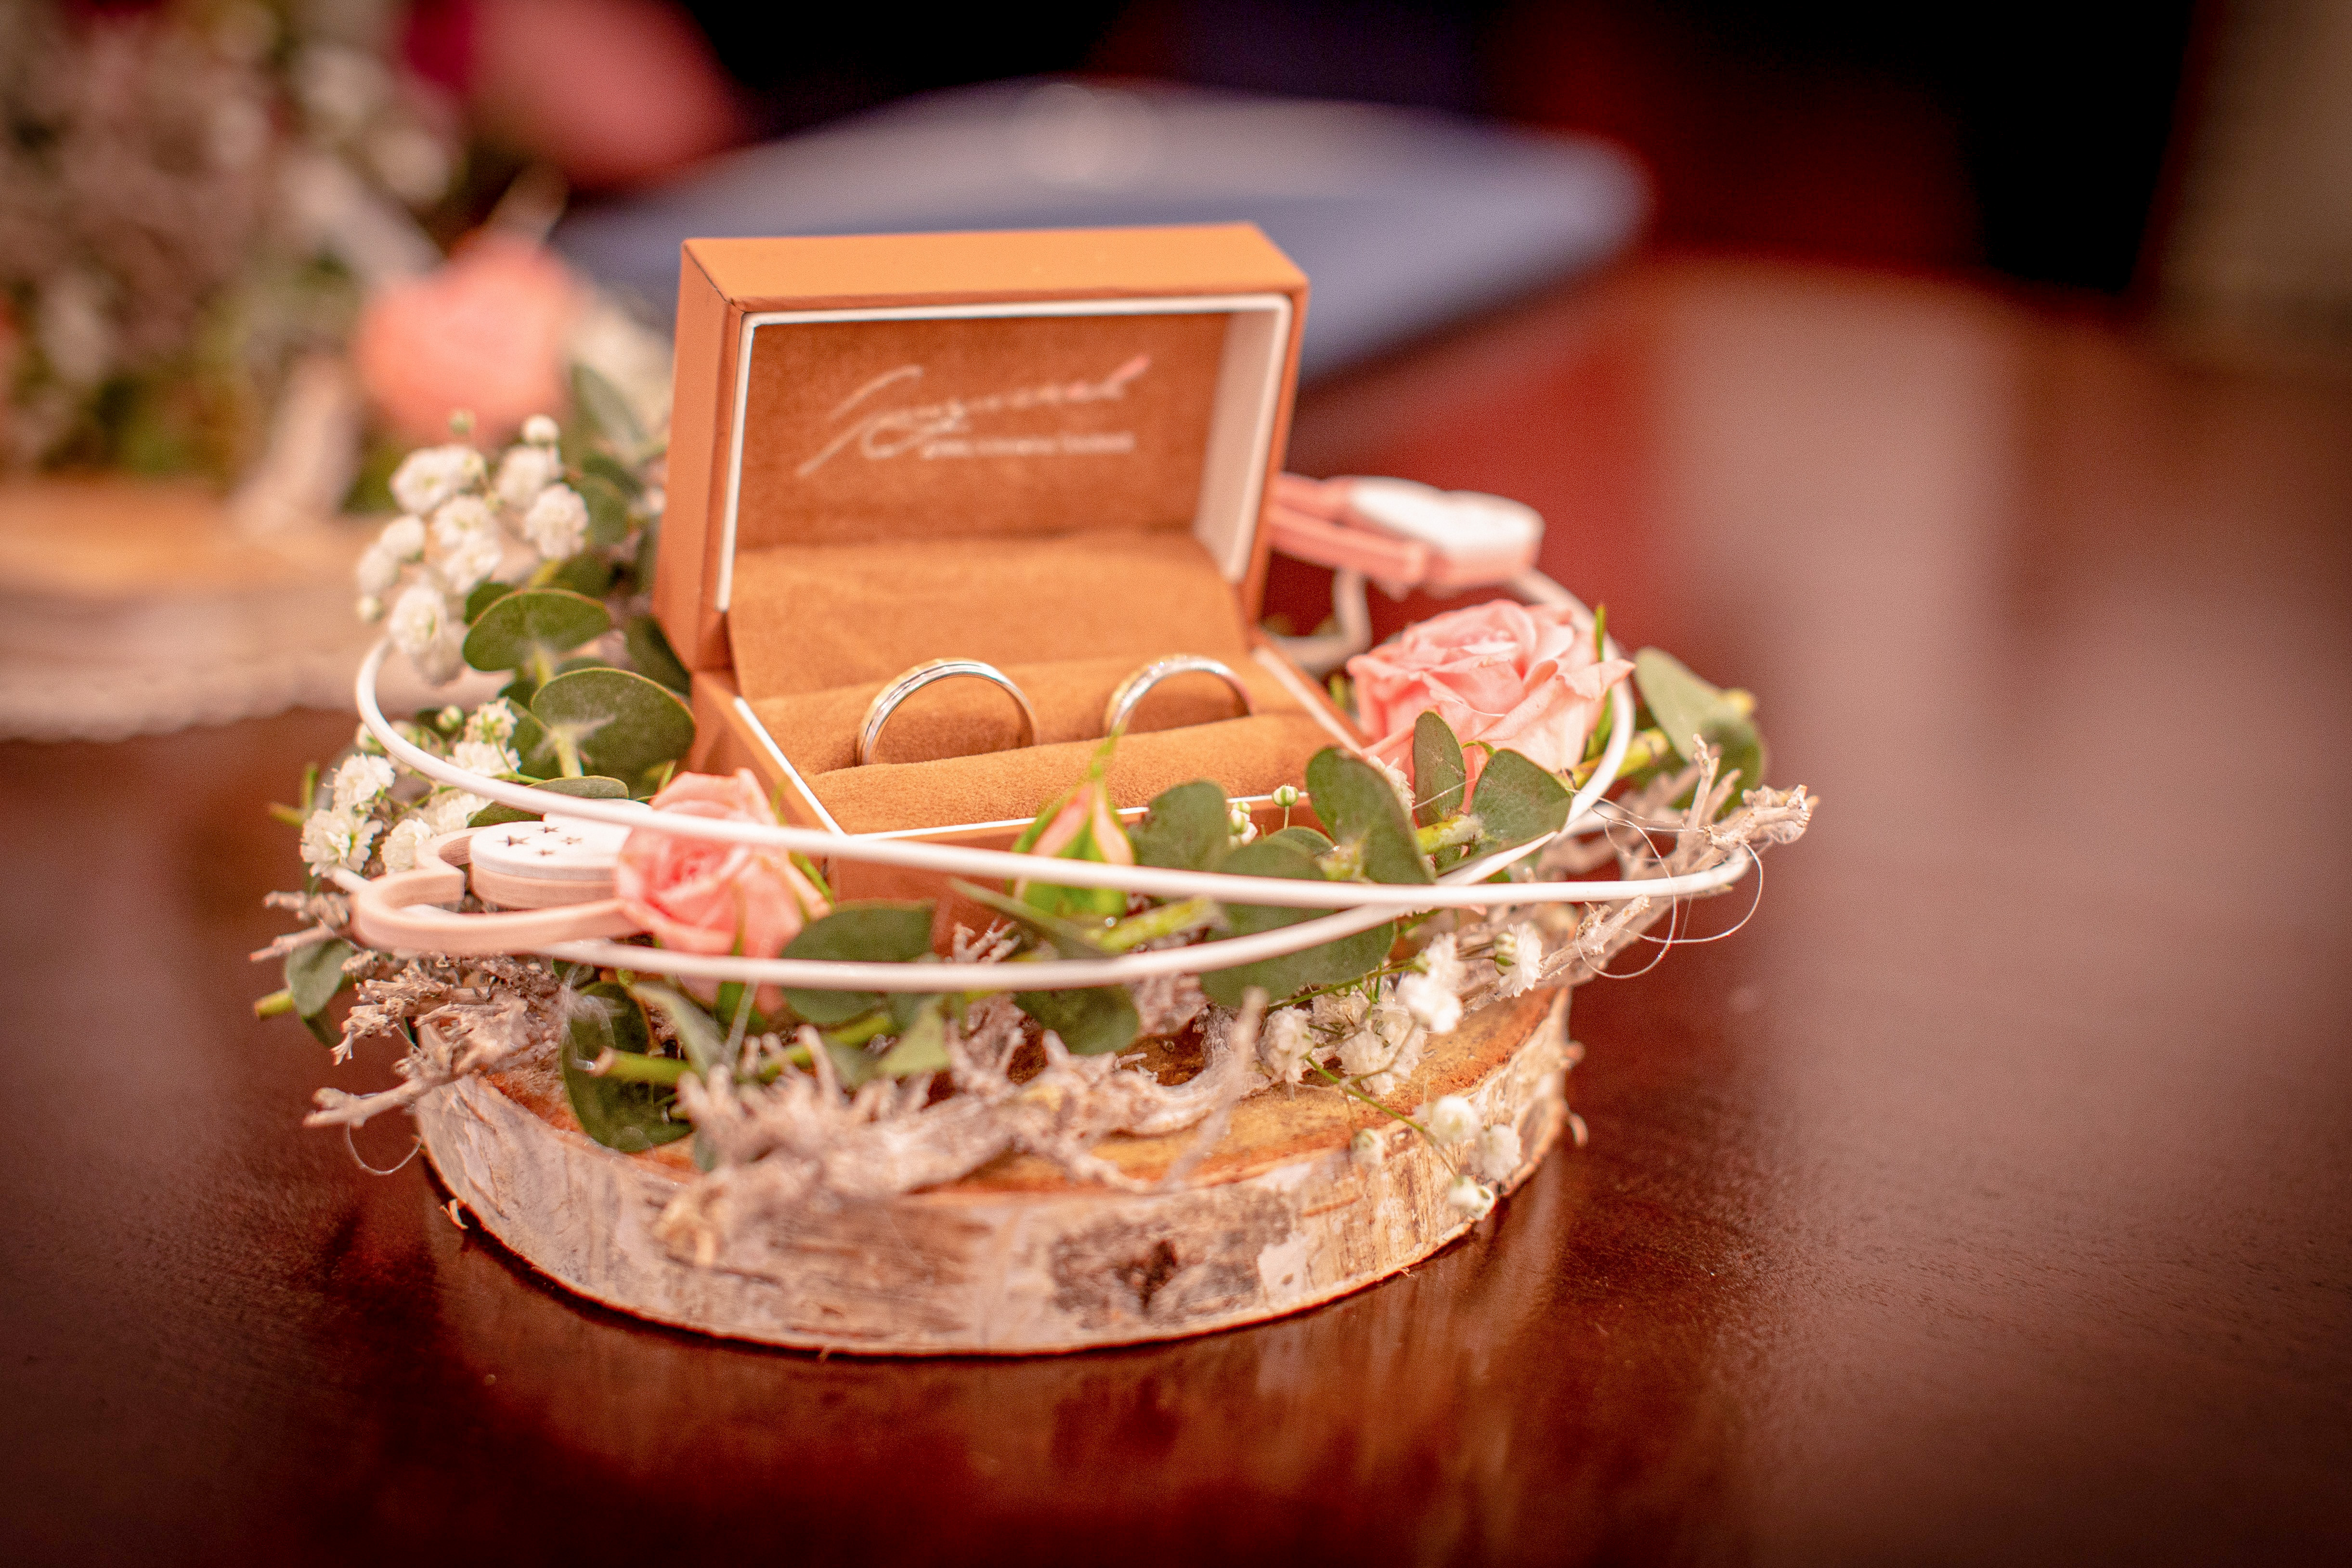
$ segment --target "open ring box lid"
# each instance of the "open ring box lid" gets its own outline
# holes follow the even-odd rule
[[[1315,749],[1356,739],[1346,719],[1255,630],[1268,558],[1258,520],[1287,436],[1307,279],[1254,225],[688,241],[683,246],[671,447],[655,611],[693,676],[698,769],[751,768],[777,792],[784,817],[803,826],[1001,846],[1087,770],[1112,691],[1151,658],[1188,653],[1223,659],[1250,685],[1256,713],[1239,717],[1232,694],[1213,676],[1184,675],[1156,688],[1139,708],[1107,779],[1119,806],[1137,809],[1169,786],[1203,777],[1244,798],[1297,780]],[[943,681],[908,698],[888,724],[872,764],[853,766],[856,729],[875,693],[911,665],[942,656],[982,659],[1007,673],[1036,706],[1038,743],[1016,749],[1019,718],[1009,696],[979,680]],[[905,873],[835,860],[836,884],[845,897],[918,891]]]

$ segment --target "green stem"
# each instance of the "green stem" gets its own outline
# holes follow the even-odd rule
[[[279,990],[259,998],[253,1004],[255,1016],[259,1019],[264,1019],[289,1014],[294,1010],[294,1001],[290,988]]]
[[[832,1043],[852,1047],[862,1046],[871,1040],[889,1032],[895,1025],[892,1016],[887,1009],[882,1009],[824,1033],[824,1038]]]
[[[1653,728],[1639,732],[1629,743],[1618,771],[1619,778],[1625,778],[1655,764],[1673,754],[1673,750],[1662,730]],[[1580,788],[1591,779],[1599,766],[1599,758],[1579,764],[1568,776],[1571,788]]]
[[[1362,869],[1362,853],[1360,844],[1339,844],[1316,857],[1316,863],[1329,881],[1356,881]]]
[[[1393,1120],[1412,1129],[1422,1136],[1450,1173],[1457,1176],[1461,1175],[1459,1168],[1426,1128],[1410,1117],[1395,1111],[1357,1089],[1349,1082],[1318,1062],[1310,1061],[1307,1064],[1328,1081],[1343,1093],[1358,1100]]]
[[[553,679],[556,673],[552,655],[544,645],[534,645],[529,659],[529,669],[534,686],[542,686]]]
[[[1483,831],[1483,823],[1475,813],[1461,812],[1435,823],[1415,830],[1419,846],[1423,854],[1432,854],[1440,850],[1475,841]]]
[[[1215,902],[1202,896],[1155,907],[1118,921],[1094,937],[1095,945],[1109,953],[1126,952],[1146,942],[1223,924],[1223,913]]]
[[[583,776],[583,768],[577,745],[569,735],[559,729],[551,731],[550,737],[556,749],[562,776],[567,778],[578,778]]]
[[[589,1068],[593,1075],[630,1082],[641,1082],[675,1086],[691,1068],[689,1063],[680,1059],[653,1056],[640,1053],[606,1051]]]

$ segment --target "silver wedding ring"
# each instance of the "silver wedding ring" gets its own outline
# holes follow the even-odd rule
[[[1234,670],[1220,661],[1202,655],[1175,655],[1153,661],[1126,677],[1112,695],[1105,712],[1104,732],[1107,736],[1121,731],[1147,694],[1157,685],[1174,676],[1190,674],[1208,674],[1222,680],[1236,697],[1244,715],[1255,714],[1255,704],[1248,688]]]
[[[918,664],[895,678],[876,695],[866,710],[857,734],[854,756],[856,766],[870,764],[883,730],[898,707],[912,694],[930,685],[955,678],[978,678],[1001,688],[1012,697],[1020,713],[1022,727],[1018,747],[1034,744],[1037,733],[1037,717],[1029,698],[1014,682],[992,664],[973,659],[939,659]]]

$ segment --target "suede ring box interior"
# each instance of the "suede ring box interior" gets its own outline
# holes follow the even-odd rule
[[[1255,629],[1267,562],[1259,516],[1286,437],[1307,288],[1306,277],[1252,225],[1104,230],[688,241],[683,246],[672,435],[655,611],[692,677],[698,770],[754,769],[795,825],[1001,847],[1050,799],[1079,780],[1100,741],[1105,705],[1126,674],[1164,654],[1203,653],[1233,666],[1253,694],[1250,716],[1213,676],[1182,674],[1155,688],[1137,710],[1108,777],[1118,805],[1134,809],[1168,786],[1203,777],[1244,798],[1297,780],[1315,749],[1357,738],[1344,716]],[[916,663],[951,656],[994,664],[1024,690],[1037,712],[1036,744],[1018,747],[1019,714],[1005,693],[973,679],[927,686],[897,710],[870,764],[852,764],[857,727],[875,693]],[[845,897],[918,890],[902,873],[833,861]]]

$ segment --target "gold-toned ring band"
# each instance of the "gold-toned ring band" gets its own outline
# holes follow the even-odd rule
[[[1202,655],[1176,655],[1155,660],[1127,676],[1114,692],[1105,710],[1104,733],[1108,736],[1122,729],[1147,694],[1160,683],[1175,676],[1189,674],[1209,674],[1222,680],[1235,696],[1244,716],[1255,714],[1255,702],[1247,686],[1231,667],[1217,660]]]
[[[854,760],[858,767],[869,764],[886,724],[901,703],[917,691],[939,682],[961,677],[978,678],[1001,688],[1012,697],[1020,713],[1022,728],[1017,747],[1034,746],[1038,731],[1036,715],[1029,698],[1014,682],[992,664],[973,659],[939,659],[918,664],[895,678],[876,695],[866,710],[856,736]]]

